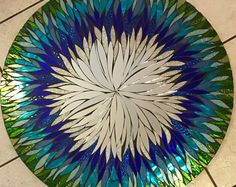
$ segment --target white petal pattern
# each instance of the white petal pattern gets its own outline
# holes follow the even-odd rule
[[[149,145],[150,141],[157,145],[161,143],[161,136],[164,131],[168,141],[172,138],[168,129],[172,128],[171,123],[171,118],[181,122],[181,118],[177,115],[186,109],[180,105],[185,98],[171,95],[185,85],[185,81],[175,84],[176,80],[179,76],[179,70],[172,70],[169,68],[183,65],[183,62],[170,60],[173,55],[173,51],[163,51],[164,46],[160,46],[155,42],[158,35],[153,36],[148,42],[147,37],[143,39],[142,30],[141,28],[138,33],[133,32],[128,39],[124,32],[121,37],[121,42],[115,39],[116,35],[113,27],[111,30],[111,41],[109,41],[105,28],[101,31],[94,29],[97,39],[92,43],[90,33],[88,39],[83,39],[83,50],[76,45],[76,54],[69,50],[72,57],[69,61],[66,57],[60,55],[65,65],[66,69],[53,67],[56,73],[52,74],[56,78],[61,80],[62,84],[56,88],[52,86],[46,90],[53,93],[54,103],[49,106],[55,108],[55,112],[60,110],[60,114],[56,122],[64,121],[65,125],[61,129],[68,133],[77,142],[70,151],[88,149],[92,144],[97,143],[93,153],[99,149],[101,153],[105,151],[107,162],[112,155],[120,159],[129,147],[134,156],[134,145],[140,154],[150,159],[149,150]]]

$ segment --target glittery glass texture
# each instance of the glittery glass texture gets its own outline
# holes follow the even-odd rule
[[[48,186],[72,187],[77,186],[127,187],[162,186],[172,187],[184,186],[196,177],[211,160],[222,142],[230,120],[233,96],[232,75],[227,55],[216,33],[204,17],[185,1],[167,0],[51,0],[31,17],[20,31],[11,47],[6,60],[1,81],[1,103],[5,125],[15,149],[29,169]]]

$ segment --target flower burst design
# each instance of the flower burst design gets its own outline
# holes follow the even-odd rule
[[[134,146],[140,155],[145,156],[150,159],[149,148],[150,150],[149,139],[156,145],[160,145],[162,133],[166,134],[168,144],[171,138],[169,130],[173,128],[171,124],[171,119],[182,121],[178,115],[186,109],[179,105],[187,98],[172,95],[185,84],[185,80],[176,84],[175,80],[180,76],[180,70],[171,70],[170,68],[174,66],[180,66],[184,64],[183,62],[170,60],[173,56],[173,51],[160,52],[165,46],[158,47],[158,43],[156,43],[157,35],[153,36],[147,43],[147,36],[143,41],[142,30],[141,28],[136,35],[134,30],[129,38],[126,37],[125,33],[122,33],[121,42],[117,41],[114,28],[109,32],[112,36],[109,43],[105,29],[101,33],[96,27],[96,40],[92,45],[90,32],[88,41],[84,38],[82,49],[76,45],[77,55],[72,52],[70,61],[62,55],[61,56],[67,70],[55,67],[51,68],[57,73],[52,73],[56,78],[60,79],[62,83],[50,86],[47,90],[55,95],[51,98],[56,102],[48,106],[56,109],[51,113],[61,112],[53,124],[63,121],[67,121],[59,130],[65,130],[65,133],[69,133],[76,143],[71,150],[83,151],[87,149],[96,142],[97,143],[93,153],[100,149],[100,154],[106,151],[106,160],[108,161],[112,152],[114,158],[118,157],[122,161],[123,156],[129,147],[133,156],[135,156]]]
[[[152,186],[184,186],[197,176],[210,161],[218,149],[228,127],[233,102],[232,75],[226,53],[217,35],[205,18],[186,2],[181,0],[125,0],[51,0],[28,21],[17,36],[11,48],[5,64],[0,89],[2,108],[5,125],[14,147],[31,171],[49,186]]]

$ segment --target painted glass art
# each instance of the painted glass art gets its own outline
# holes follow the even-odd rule
[[[185,186],[205,168],[220,146],[229,124],[233,100],[232,75],[227,55],[216,33],[207,21],[194,7],[182,0],[51,0],[31,17],[20,31],[11,47],[6,60],[1,81],[1,105],[6,129],[17,152],[29,169],[48,186],[84,186],[121,187],[136,186],[142,187],[147,186],[164,187]]]

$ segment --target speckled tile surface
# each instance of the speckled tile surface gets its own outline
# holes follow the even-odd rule
[[[14,1],[0,0],[0,10],[1,8],[0,15],[0,20],[2,20],[14,14],[19,11],[20,11],[30,5],[37,2],[39,0],[18,0]]]
[[[32,173],[25,165],[20,159],[14,161],[0,169],[0,186],[3,187],[33,187],[31,186],[38,187],[45,187],[46,185],[44,184],[34,175]]]
[[[218,34],[222,40],[223,41],[236,34],[236,26],[235,28],[236,22],[236,1],[232,0],[188,0],[191,4],[195,6],[207,19],[211,24]]]

